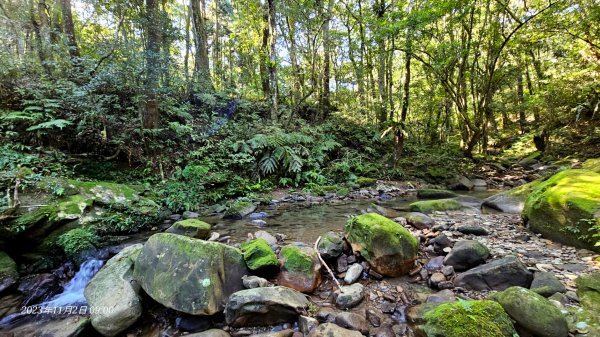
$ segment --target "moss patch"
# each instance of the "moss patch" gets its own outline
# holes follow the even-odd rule
[[[489,300],[475,301],[461,301],[442,304],[427,312],[424,317],[426,323],[423,327],[428,337],[511,337],[516,336],[516,332],[509,317],[498,303]]]
[[[17,266],[13,259],[4,252],[0,251],[0,277],[18,277],[18,274],[16,270]]]
[[[587,309],[593,312],[600,312],[600,271],[592,274],[580,276],[576,279],[577,290],[577,294],[580,299],[582,305]]]
[[[302,251],[300,247],[289,245],[282,248],[280,253],[283,258],[283,265],[286,270],[292,272],[311,273],[313,268],[313,260],[311,256]]]
[[[410,204],[410,211],[414,212],[429,213],[435,211],[457,210],[463,208],[462,204],[460,204],[457,200],[453,199],[440,199],[436,200],[430,200],[418,201]]]
[[[377,179],[365,177],[358,177],[356,180],[356,184],[361,187],[365,187],[374,185],[377,181]]]
[[[527,199],[522,215],[533,230],[552,240],[573,246],[600,251],[600,247],[594,247],[595,241],[592,235],[600,233],[597,229],[591,230],[594,226],[600,226],[600,218],[596,215],[600,207],[600,174],[587,170],[566,170],[556,174],[535,187]]]
[[[600,173],[600,158],[596,158],[594,159],[589,159],[585,161],[582,165],[583,169],[589,170],[598,173]]]
[[[279,267],[279,262],[276,255],[266,240],[260,238],[242,243],[240,247],[243,253],[244,259],[249,270],[254,271],[254,272],[261,271],[270,271]]]

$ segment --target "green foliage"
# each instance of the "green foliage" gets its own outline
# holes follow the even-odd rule
[[[84,227],[73,229],[65,233],[58,237],[57,243],[60,248],[64,251],[66,255],[70,257],[74,257],[78,254],[83,252],[87,250],[94,249],[98,242],[98,236],[88,228]]]

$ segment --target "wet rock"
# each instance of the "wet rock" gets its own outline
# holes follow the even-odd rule
[[[84,293],[88,305],[93,308],[110,308],[110,310],[94,310],[91,314],[91,325],[104,336],[116,336],[136,322],[142,313],[142,306],[139,287],[133,278],[134,263],[142,250],[142,244],[135,244],[125,248],[119,253],[105,263],[103,268],[99,270],[86,287]]]
[[[190,314],[199,315],[211,315],[223,310],[223,303],[229,295],[238,290],[243,289],[242,276],[248,273],[241,251],[235,248],[219,243],[194,239],[174,234],[160,233],[152,236],[145,244],[135,264],[134,273],[135,278],[148,295],[166,307]],[[190,279],[198,281],[189,283]]]
[[[254,213],[250,213],[248,216],[248,218],[252,220],[263,219],[268,217],[268,214],[265,212],[256,212]]]
[[[430,279],[430,283],[432,286],[436,286],[440,283],[446,281],[446,279],[444,275],[440,272],[436,272],[432,274]]]
[[[249,201],[237,200],[231,204],[225,212],[224,215],[225,218],[241,219],[252,213],[256,210],[257,206]]]
[[[336,292],[336,305],[342,309],[346,309],[354,307],[360,303],[364,297],[364,287],[361,283],[356,283],[349,286],[342,286],[342,293],[338,289]]]
[[[342,273],[347,271],[348,269],[348,256],[347,256],[344,254],[343,254],[336,260],[335,269],[338,273]]]
[[[427,336],[464,337],[477,337],[481,336],[492,337],[512,337],[516,335],[516,332],[509,317],[500,305],[493,301],[484,300],[480,301],[469,301],[451,302],[443,303],[433,307],[424,307],[422,318],[426,323],[421,327]]]
[[[512,286],[520,286],[528,288],[530,286],[533,276],[517,257],[510,255],[505,257],[474,268],[457,275],[454,282],[455,286],[475,290],[503,290]]]
[[[322,236],[320,240],[317,248],[323,259],[327,260],[331,260],[337,258],[342,254],[344,243],[341,236],[333,232],[329,232]]]
[[[206,316],[196,316],[183,314],[179,314],[175,321],[175,327],[180,330],[185,331],[201,331],[206,330],[211,327],[212,323],[210,319]]]
[[[517,324],[518,329],[522,329],[534,336],[539,337],[568,337],[568,328],[567,321],[558,308],[554,306],[546,299],[540,295],[530,290],[520,287],[511,287],[497,294],[492,297],[501,304],[504,309]]]
[[[452,266],[446,266],[442,267],[441,271],[444,276],[449,277],[454,274],[454,267]]]
[[[298,316],[305,313],[309,306],[309,302],[305,296],[301,293],[292,289],[278,286],[243,290],[235,293],[230,296],[225,308],[225,316],[227,324],[237,327],[254,326],[265,326],[296,321]]]
[[[472,225],[461,225],[456,228],[457,231],[466,235],[470,235],[470,234],[478,236],[484,236],[489,235],[489,232],[484,228],[480,226]]]
[[[292,245],[287,245],[282,248],[279,254],[279,258],[281,270],[278,276],[278,281],[279,285],[286,286],[305,293],[312,293],[319,285],[321,281],[321,275],[320,270],[322,266],[315,250],[309,247],[300,247]]]
[[[368,334],[369,329],[369,325],[366,319],[360,315],[352,312],[342,312],[336,315],[335,322],[340,327],[358,331],[365,335]]]
[[[24,323],[22,321],[15,326],[4,326],[0,328],[0,335],[5,336],[41,336],[64,337],[87,336],[97,335],[90,326],[90,321],[87,317],[76,315],[66,315],[65,317],[51,318],[36,315],[35,319]]]
[[[252,220],[251,223],[254,226],[261,228],[266,227],[267,223],[267,222],[263,220],[258,219],[256,220]]]
[[[292,337],[292,336],[295,332],[291,329],[283,329],[285,330],[267,332],[263,333],[255,334],[251,335],[251,337]]]
[[[434,249],[437,254],[445,254],[444,250],[447,248],[451,248],[453,244],[452,240],[451,240],[444,234],[442,234],[431,240],[431,244],[433,245]]]
[[[308,337],[330,337],[334,336],[355,337],[362,337],[361,333],[357,331],[354,331],[343,328],[333,323],[325,323],[320,325],[309,334]]]
[[[262,230],[261,230],[254,233],[254,237],[257,239],[262,239],[266,240],[268,244],[272,247],[276,246],[278,241],[277,240],[274,236],[267,232]]]
[[[42,302],[60,291],[61,289],[58,282],[58,278],[52,274],[47,273],[45,274],[29,275],[22,278],[17,290],[23,294],[24,294],[24,299],[22,305],[25,306]]]
[[[458,196],[457,194],[453,192],[448,190],[438,189],[420,189],[418,190],[417,191],[417,198],[422,199],[437,199],[452,198]]]
[[[167,229],[166,232],[169,233],[188,236],[189,237],[201,239],[206,239],[209,237],[211,229],[211,225],[205,222],[201,221],[197,219],[189,219],[183,220],[177,222]]]
[[[576,280],[577,290],[577,296],[582,306],[589,310],[593,312],[600,312],[600,272],[595,272],[588,275],[579,276]]]
[[[548,297],[548,300],[553,301],[560,304],[562,306],[568,305],[570,302],[569,298],[564,294],[562,293],[558,293],[558,292]]]
[[[406,273],[411,270],[418,250],[418,241],[409,231],[392,221],[380,215],[374,213],[370,213],[354,217],[348,221],[345,227],[347,238],[351,245],[353,250],[358,253],[367,260],[374,271],[385,276],[398,276]]]
[[[426,303],[435,303],[452,302],[456,300],[456,298],[454,294],[451,290],[446,289],[444,290],[440,290],[439,292],[432,294],[427,297]]]
[[[274,251],[267,241],[261,238],[252,240],[243,243],[239,246],[243,253],[244,260],[249,270],[258,275],[270,276],[276,273],[279,269],[279,261]]]
[[[4,252],[0,251],[0,293],[13,285],[18,281],[19,277],[16,264],[13,259]]]
[[[317,314],[316,317],[319,322],[324,323],[332,323],[335,321],[335,317],[337,313],[332,309],[330,308],[321,308]]]
[[[443,266],[445,256],[438,256],[431,259],[425,264],[424,268],[427,270],[440,270],[444,265]]]
[[[299,331],[303,333],[304,335],[308,335],[311,331],[319,325],[319,322],[314,318],[300,315],[298,319],[298,325]]]
[[[464,190],[468,191],[473,189],[475,185],[473,183],[470,179],[464,176],[460,175],[455,178],[455,183],[451,185],[451,189],[456,190]]]
[[[547,272],[536,272],[534,275],[533,280],[531,284],[531,290],[545,297],[548,297],[556,293],[566,293],[566,288],[562,283],[553,273]]]
[[[185,211],[182,215],[183,218],[186,219],[195,219],[200,217],[199,213],[190,211]]]
[[[418,201],[410,204],[409,207],[411,212],[430,213],[436,211],[441,211],[458,210],[464,207],[463,205],[455,199],[438,199],[436,200],[432,200]]]
[[[487,182],[483,179],[473,179],[472,181],[473,185],[473,189],[477,191],[485,191],[487,188]]]
[[[351,284],[357,281],[361,276],[364,269],[360,264],[356,263],[349,267],[344,278],[344,282],[347,284]]]
[[[435,225],[435,221],[428,216],[422,213],[416,212],[411,212],[404,215],[408,224],[417,229],[425,229],[433,227]]]
[[[463,240],[456,243],[444,260],[444,264],[447,265],[453,266],[456,271],[463,271],[479,265],[486,262],[485,261],[490,255],[489,249],[478,241],[474,240]]]
[[[244,286],[246,289],[250,289],[262,287],[268,287],[270,283],[265,279],[257,276],[252,276],[244,275],[242,278],[242,282]]]
[[[527,198],[529,194],[539,183],[541,181],[535,181],[506,191],[502,192],[489,197],[483,200],[483,204],[482,205],[505,213],[520,214],[523,210]]]
[[[600,218],[597,214],[600,210],[600,174],[592,171],[575,169],[562,171],[543,181],[529,194],[522,215],[530,229],[546,238],[566,245],[600,251],[600,246],[595,246],[596,240],[580,234],[589,232],[591,227],[599,223]],[[581,221],[586,219],[595,219],[591,221]]]
[[[211,329],[198,333],[194,333],[186,335],[184,336],[189,337],[231,337],[229,333],[223,330],[217,329]]]
[[[381,319],[377,313],[372,309],[368,309],[366,312],[366,315],[367,319],[371,325],[375,327],[379,327],[381,324]]]

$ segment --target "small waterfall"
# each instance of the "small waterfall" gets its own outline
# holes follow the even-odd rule
[[[40,304],[41,307],[61,307],[73,305],[80,305],[86,303],[84,296],[84,289],[91,279],[105,263],[101,260],[91,259],[85,262],[81,265],[80,269],[64,288],[63,292],[55,296],[50,300]]]

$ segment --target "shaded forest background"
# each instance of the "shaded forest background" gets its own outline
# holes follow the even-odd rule
[[[197,208],[199,204],[239,196],[250,198],[275,187],[302,187],[319,192],[329,189],[344,190],[364,177],[400,179],[409,175],[435,181],[446,179],[482,160],[503,162],[537,152],[556,159],[570,156],[597,157],[600,153],[600,8],[598,1],[422,0],[0,0],[0,182],[9,187],[20,175],[32,181],[44,175],[84,176],[99,179],[153,184],[172,210]],[[22,167],[34,168],[24,175]]]

